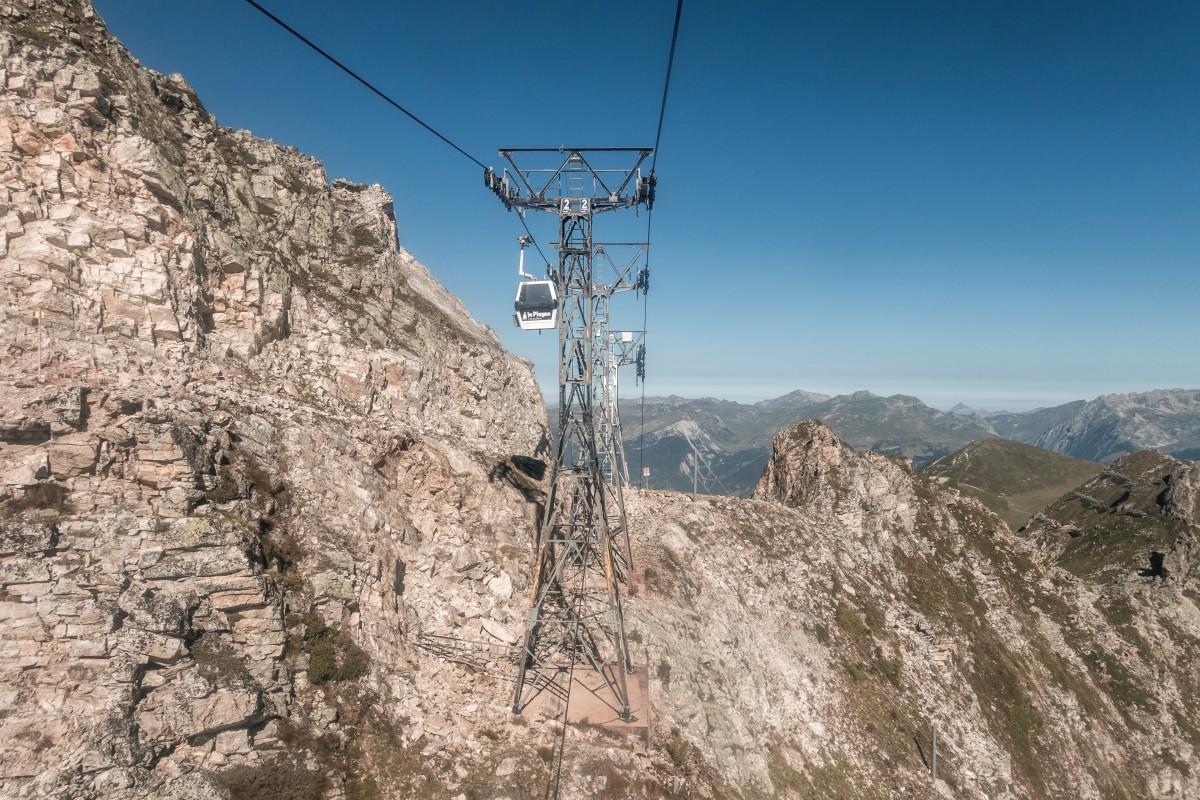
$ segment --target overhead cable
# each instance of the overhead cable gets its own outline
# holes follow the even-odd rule
[[[276,16],[254,0],[244,0],[251,6],[357,81],[365,87],[480,167],[486,169],[485,165],[480,161],[373,85],[369,82]]]
[[[653,179],[661,137],[675,52],[676,48],[683,5],[683,0],[678,0],[674,22],[663,93],[654,146],[651,158],[650,172]],[[650,255],[651,231],[653,215],[653,204],[647,212],[647,253],[645,270],[647,274],[647,291],[643,291],[643,342],[648,336],[648,284]],[[642,379],[641,386],[639,444],[639,464],[644,474],[645,394],[646,381]]]
[[[665,113],[673,63],[678,36],[680,22],[683,5],[683,0],[678,0],[670,49],[660,113],[651,164],[651,171],[653,175],[659,146]]]

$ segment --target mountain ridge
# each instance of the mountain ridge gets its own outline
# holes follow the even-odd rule
[[[1128,453],[1151,448],[1184,458],[1200,457],[1200,389],[1171,389],[1137,393],[1103,395],[1087,403],[1074,415],[1039,436],[1035,444],[1044,448],[1106,463]]]
[[[705,493],[748,494],[757,480],[757,472],[766,462],[770,437],[805,418],[821,419],[847,438],[855,447],[908,457],[919,468],[978,439],[999,436],[1086,460],[1101,461],[1165,442],[1165,451],[1184,458],[1200,452],[1200,401],[1192,402],[1193,390],[1171,390],[1123,395],[1104,395],[1092,401],[1080,400],[1025,412],[981,416],[934,409],[913,396],[897,394],[884,398],[866,390],[831,397],[802,390],[752,404],[713,399],[691,400],[677,396],[620,402],[625,448],[632,473],[644,466],[651,468],[650,485],[690,492],[693,478],[693,443],[697,452],[697,482]],[[1139,397],[1158,401],[1158,422],[1179,433],[1175,438],[1143,424],[1130,434],[1130,424],[1122,420],[1137,413]],[[676,435],[669,425],[687,419],[694,424],[692,437]],[[1097,432],[1096,418],[1105,418],[1107,427]],[[1121,398],[1120,412],[1114,412],[1114,398]],[[1083,429],[1093,433],[1081,439]],[[640,484],[641,475],[631,475]]]

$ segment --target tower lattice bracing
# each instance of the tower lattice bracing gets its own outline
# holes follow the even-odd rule
[[[615,294],[637,288],[639,255],[627,262],[612,259],[610,253],[625,246],[644,254],[646,245],[598,244],[592,235],[595,216],[610,211],[649,208],[653,203],[654,178],[641,176],[642,164],[651,153],[649,148],[563,149],[500,150],[510,166],[501,175],[486,169],[485,182],[511,211],[538,210],[558,215],[558,263],[548,269],[558,297],[559,419],[553,446],[548,495],[536,538],[532,588],[513,702],[513,713],[520,713],[535,694],[546,689],[566,698],[576,667],[593,671],[601,679],[606,701],[621,719],[631,719],[627,674],[632,670],[622,611],[622,595],[633,569],[621,482],[605,479],[621,452],[613,447],[620,430],[616,412],[610,305]],[[538,162],[532,167],[518,166],[515,160]]]

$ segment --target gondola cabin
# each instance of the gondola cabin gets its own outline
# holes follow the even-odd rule
[[[515,309],[514,322],[523,330],[546,330],[556,328],[558,319],[558,296],[552,281],[521,281],[518,286],[514,305]]]

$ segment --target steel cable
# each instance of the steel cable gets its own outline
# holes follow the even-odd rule
[[[245,2],[257,10],[375,94],[480,167],[486,169],[484,164],[445,136],[436,130],[344,64],[269,11],[254,0],[245,0]]]
[[[667,103],[669,88],[677,42],[683,4],[683,0],[678,0],[674,22],[663,93],[653,152],[651,158],[651,175],[652,187],[656,176],[655,171]],[[650,250],[653,209],[652,202],[647,214],[646,254],[646,267],[647,282],[643,292],[643,348],[648,336],[648,282],[650,263]],[[645,416],[644,410],[646,381],[643,376],[641,386],[639,440],[639,468],[645,476],[644,452]]]

